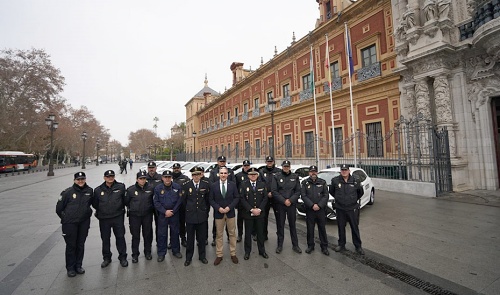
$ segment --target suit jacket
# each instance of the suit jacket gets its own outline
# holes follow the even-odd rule
[[[247,219],[265,218],[265,208],[268,202],[268,193],[266,183],[257,179],[255,192],[253,189],[249,179],[241,184],[240,189],[240,207],[244,208],[243,211],[243,217]],[[261,214],[258,216],[251,216],[250,210],[256,208],[261,209]]]
[[[210,184],[205,180],[200,180],[199,187],[197,191],[194,184],[193,181],[185,182],[182,189],[182,198],[186,209],[185,216],[186,223],[195,224],[199,224],[208,220],[208,218],[210,207],[209,198]]]
[[[219,208],[230,207],[230,212],[226,213],[228,218],[235,218],[235,208],[238,204],[239,200],[239,196],[237,188],[235,183],[231,181],[226,181],[226,194],[224,199],[222,196],[220,185],[220,181],[216,181],[211,184],[209,196],[210,204],[214,209],[214,219],[223,219],[223,214],[219,212]]]

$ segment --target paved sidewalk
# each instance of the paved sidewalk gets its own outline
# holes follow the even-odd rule
[[[377,191],[375,204],[362,209],[360,226],[363,245],[367,253],[365,258],[352,253],[354,248],[350,243],[346,254],[339,254],[332,251],[330,256],[324,256],[318,249],[311,254],[297,254],[292,251],[287,231],[282,254],[275,254],[276,238],[272,233],[265,246],[270,258],[266,260],[258,255],[255,244],[249,261],[243,260],[243,243],[236,244],[240,262],[237,266],[230,261],[227,247],[222,265],[214,266],[215,248],[207,245],[208,265],[204,265],[195,258],[188,268],[183,265],[184,259],[177,259],[169,253],[163,263],[145,260],[142,253],[137,264],[132,264],[129,257],[129,265],[126,269],[119,265],[113,243],[113,263],[107,268],[101,269],[101,244],[97,219],[93,217],[87,242],[84,263],[86,274],[68,279],[64,265],[64,244],[55,207],[59,192],[72,184],[72,176],[79,168],[56,169],[56,176],[49,178],[44,172],[0,179],[0,267],[0,294],[145,294],[163,292],[182,294],[423,294],[499,294],[500,287],[499,244],[500,208],[488,205],[484,206],[461,202],[459,198],[428,198]],[[116,163],[87,167],[88,184],[94,187],[101,184],[103,172],[107,169],[118,171]],[[138,162],[128,174],[117,174],[117,180],[131,186],[140,165]],[[305,250],[305,223],[303,218],[298,218],[299,244]],[[336,222],[329,222],[327,229],[331,246],[336,245]],[[130,235],[127,229],[126,237],[130,254]],[[270,222],[270,233],[275,232],[275,223]]]

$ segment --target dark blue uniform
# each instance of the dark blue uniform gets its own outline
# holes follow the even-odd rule
[[[240,196],[241,212],[245,221],[245,237],[244,244],[245,254],[250,254],[252,246],[252,233],[256,233],[257,237],[257,242],[259,254],[263,255],[265,252],[264,242],[265,238],[264,233],[264,229],[265,209],[269,199],[267,194],[268,192],[266,185],[263,181],[259,180],[255,181],[255,186],[253,186],[251,181],[247,180],[240,185]],[[250,211],[252,209],[260,209],[262,213],[258,216],[253,216]]]
[[[181,203],[181,206],[179,210],[179,235],[182,242],[185,243],[186,239],[186,232],[185,207],[183,203]],[[184,183],[190,181],[189,177],[188,177],[180,172],[174,172],[172,173],[173,179],[173,181],[178,184],[182,187]]]
[[[170,241],[173,254],[180,253],[179,234],[179,216],[178,212],[182,201],[180,196],[181,192],[181,186],[173,181],[169,187],[164,184],[161,184],[155,187],[154,192],[154,206],[158,213],[158,237],[157,248],[158,256],[165,256],[167,251],[167,241],[168,229],[170,226]],[[168,210],[173,210],[174,214],[173,216],[167,218],[164,213]]]
[[[135,184],[127,188],[125,200],[125,205],[127,206],[129,215],[129,221],[130,231],[132,235],[132,257],[137,258],[140,254],[139,250],[141,227],[144,243],[144,252],[145,256],[150,256],[151,252],[153,235],[152,229],[153,213],[154,208],[153,203],[154,188],[147,183],[142,187],[136,182]]]
[[[84,255],[84,248],[90,225],[90,220],[92,213],[91,207],[93,196],[93,189],[86,184],[82,187],[75,184],[62,192],[56,206],[56,214],[60,217],[62,226],[62,233],[66,243],[66,249],[65,253],[66,267],[67,271],[74,271],[82,267],[82,263]]]
[[[243,235],[244,219],[243,214],[244,208],[243,208],[241,203],[239,203],[237,210],[238,210],[237,215],[237,219],[238,239],[240,239]],[[235,175],[236,183],[238,189],[239,191],[241,187],[244,182],[248,180],[248,172],[243,169],[242,171]]]
[[[153,189],[158,185],[162,184],[162,179],[161,175],[155,172],[152,175],[148,172],[146,176],[146,179],[148,183]],[[156,241],[158,244],[158,214],[156,210],[153,210],[153,214],[155,226],[155,235]]]
[[[328,187],[325,180],[320,178],[313,179],[310,177],[302,182],[301,189],[301,197],[304,203],[306,210],[307,239],[308,249],[313,250],[315,245],[314,236],[314,232],[315,224],[317,224],[320,241],[320,246],[323,251],[328,249],[328,242],[326,232],[326,209],[329,197],[328,191]],[[318,211],[312,210],[315,204],[320,208]]]
[[[284,237],[284,227],[285,221],[288,217],[288,221],[291,237],[291,241],[294,248],[298,247],[298,239],[296,229],[296,205],[300,195],[300,184],[298,175],[290,172],[286,173],[282,171],[276,174],[272,184],[272,192],[275,204],[277,205],[279,220],[277,220],[278,225],[277,243],[279,248],[282,248]],[[290,200],[291,204],[289,207],[285,205],[286,198]]]
[[[268,223],[269,213],[272,206],[276,222],[277,230],[276,234],[278,234],[280,225],[279,220],[279,211],[277,210],[277,206],[275,201],[273,197],[271,196],[268,201],[266,207],[265,211],[265,215],[264,234],[265,240],[268,240]],[[260,179],[266,183],[266,187],[269,193],[272,191],[272,184],[274,176],[278,173],[282,171],[274,165],[270,168],[266,166],[260,169],[259,174]]]

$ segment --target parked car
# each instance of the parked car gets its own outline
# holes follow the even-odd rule
[[[373,183],[371,179],[366,173],[363,169],[350,167],[351,175],[357,176],[361,182],[364,190],[364,193],[360,200],[360,208],[362,208],[366,205],[373,205],[375,200],[374,201],[375,193],[375,188]],[[318,177],[323,179],[327,182],[328,186],[330,186],[332,178],[340,175],[340,167],[324,169],[318,172]],[[331,220],[336,220],[335,204],[334,199],[330,194],[326,212],[327,218]],[[297,209],[297,213],[302,216],[306,216],[306,212],[301,198],[299,198]],[[306,179],[307,177],[303,178]]]
[[[303,179],[309,176],[309,166],[307,165],[298,164],[296,165],[292,164],[290,167],[290,171],[293,173],[297,174],[299,176],[299,180],[302,182]],[[279,166],[280,169],[283,169],[281,168],[283,167]]]

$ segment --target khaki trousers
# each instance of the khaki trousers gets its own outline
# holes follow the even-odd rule
[[[224,226],[227,226],[229,236],[230,252],[231,257],[236,255],[236,237],[235,233],[236,229],[236,218],[228,218],[226,213],[223,218],[219,219],[215,219],[216,231],[216,257],[223,257],[223,244]]]

